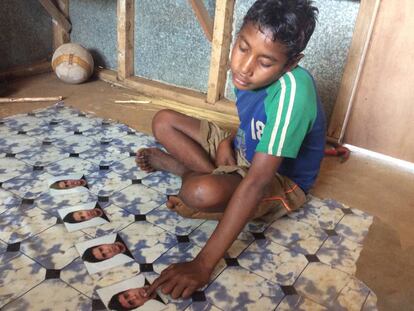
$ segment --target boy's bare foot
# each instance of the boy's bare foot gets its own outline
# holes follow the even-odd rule
[[[142,148],[137,151],[136,158],[135,160],[140,169],[146,172],[153,172],[159,170],[167,171],[174,174],[181,176],[186,172],[186,168],[180,163],[170,155],[157,148]]]
[[[180,198],[176,196],[170,195],[166,204],[167,208],[178,213],[179,214],[184,217],[191,218],[195,211],[184,204]]]

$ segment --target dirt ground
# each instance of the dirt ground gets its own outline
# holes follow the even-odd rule
[[[320,176],[312,192],[316,196],[322,198],[331,198],[375,216],[375,220],[365,241],[363,250],[357,263],[357,277],[370,287],[378,296],[378,310],[413,310],[414,296],[414,228],[411,223],[414,219],[414,174],[367,157],[353,153],[347,162],[341,163],[335,158],[324,159]],[[155,102],[162,99],[144,97],[135,91],[121,88],[96,80],[80,85],[69,85],[59,81],[54,74],[43,74],[9,83],[5,96],[16,97],[65,96],[65,104],[76,107],[85,112],[91,112],[101,117],[117,120],[143,132],[151,133],[151,118],[160,108],[151,104],[115,104],[113,100],[140,99]],[[0,105],[0,117],[26,112],[51,105],[51,103],[8,103]]]

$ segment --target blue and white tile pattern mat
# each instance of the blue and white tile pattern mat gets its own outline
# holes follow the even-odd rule
[[[178,177],[162,172],[148,174],[139,170],[133,161],[136,149],[147,146],[159,146],[153,137],[138,132],[122,124],[88,115],[59,103],[51,107],[5,118],[0,121],[0,306],[1,310],[98,310],[106,308],[97,293],[101,289],[141,275],[151,282],[168,264],[193,258],[204,244],[216,226],[217,222],[185,219],[165,208],[167,195],[177,193],[181,182]],[[266,219],[248,224],[218,266],[209,284],[187,300],[174,300],[164,296],[167,310],[376,310],[376,295],[363,283],[355,277],[356,263],[373,217],[332,200],[320,200],[313,197],[300,211],[278,220]],[[116,233],[121,235],[135,260],[90,276],[74,245],[92,239]],[[98,201],[111,223],[68,233],[60,218],[57,210]],[[55,196],[50,193],[48,181],[55,176],[82,173],[89,183],[89,191]]]

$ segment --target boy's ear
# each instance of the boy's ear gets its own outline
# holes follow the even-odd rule
[[[290,59],[286,65],[286,72],[293,70],[298,64],[300,61],[304,56],[305,55],[301,53]]]

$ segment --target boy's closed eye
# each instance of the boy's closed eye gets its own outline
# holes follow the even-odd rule
[[[276,61],[273,57],[267,56],[261,56],[258,63],[259,63],[260,66],[264,68],[269,68],[275,65]],[[238,43],[238,49],[239,49],[241,53],[245,53],[249,51],[250,46],[244,38],[240,37]]]
[[[260,62],[260,66],[264,67],[265,68],[269,68],[275,64],[273,63],[268,63]]]
[[[278,62],[276,58],[272,56],[268,55],[261,55],[259,59],[259,64],[263,67],[268,68],[272,66],[277,64]]]
[[[240,51],[243,53],[247,52],[248,50],[248,45],[244,43],[240,42],[238,46]]]

